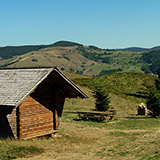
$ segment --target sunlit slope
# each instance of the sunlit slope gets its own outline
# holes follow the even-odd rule
[[[111,101],[111,107],[112,107],[119,111],[120,116],[121,115],[136,114],[137,107],[139,103],[145,103],[148,96],[149,87],[153,86],[155,83],[156,76],[151,76],[146,74],[140,73],[117,73],[113,74],[102,76],[97,77],[89,79],[78,79],[74,80],[75,83],[83,87],[87,87],[93,90],[95,86],[99,85],[103,86],[103,89],[110,95]]]
[[[97,63],[93,61],[88,59],[81,55],[76,51],[76,46],[72,46],[70,47],[51,47],[42,49],[38,51],[33,51],[23,55],[16,57],[15,62],[17,59],[17,62],[10,65],[7,67],[39,67],[43,66],[48,67],[53,67],[57,66],[59,69],[64,70],[69,72],[73,72],[78,73],[82,71],[87,68],[90,68],[92,65]]]

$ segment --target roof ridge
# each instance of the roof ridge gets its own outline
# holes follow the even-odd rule
[[[14,67],[4,68],[0,68],[0,70],[6,70],[19,69],[57,69],[57,67],[48,67],[42,66],[44,67]]]

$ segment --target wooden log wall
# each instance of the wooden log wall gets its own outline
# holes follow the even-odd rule
[[[45,81],[38,86],[38,87],[31,95],[27,97],[19,107],[20,121],[20,126],[19,124],[20,131],[20,135],[18,136],[22,139],[28,139],[33,137],[37,137],[43,135],[52,134],[54,131],[54,116],[53,112],[54,92],[53,88],[49,82]]]
[[[35,98],[38,101],[46,107],[53,111],[54,117],[53,119],[54,123],[54,130],[58,130],[60,124],[60,120],[62,115],[63,108],[65,99],[63,91],[60,91],[59,93],[59,88],[62,88],[59,86],[57,86],[52,83],[52,79],[49,79],[48,77],[48,79],[42,82],[36,90],[31,96]]]
[[[40,136],[54,133],[58,129],[60,122],[60,120],[62,113],[65,97],[59,95],[59,94],[56,89],[56,87],[51,84],[48,80],[44,80],[31,95],[27,97],[19,107],[19,138],[22,139],[27,139],[36,137]]]
[[[22,139],[26,139],[34,137],[37,137],[42,135],[51,134],[53,133],[53,112],[35,100],[30,96],[28,96],[25,100],[19,107],[19,138]]]

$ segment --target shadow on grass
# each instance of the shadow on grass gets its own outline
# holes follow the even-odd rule
[[[133,119],[142,119],[153,118],[150,116],[142,115],[132,114],[128,114],[130,115],[124,118]]]
[[[142,92],[137,92],[137,94],[133,94],[125,93],[124,94],[128,96],[131,96],[139,98],[148,98],[148,95],[147,94],[143,94],[142,96]]]
[[[77,121],[81,121],[94,122],[103,123],[106,122],[95,118],[91,119],[76,119],[78,118],[72,120]]]
[[[75,118],[75,119],[72,120],[76,121],[83,121],[81,119]]]

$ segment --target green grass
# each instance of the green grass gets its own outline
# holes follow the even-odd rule
[[[154,128],[158,128],[160,123],[160,119],[156,119],[148,117],[134,116],[135,117],[130,116],[132,117],[124,118],[116,118],[111,121],[115,123],[111,123],[102,122],[90,121],[78,121],[76,122],[85,126],[96,127],[105,129],[110,130],[148,130],[153,129],[154,131]],[[66,121],[70,122],[74,120],[78,120],[78,115],[76,114],[65,113],[64,115],[63,113],[63,120]]]
[[[142,63],[136,63],[136,65],[132,63],[124,62],[118,62],[116,65],[112,64],[104,64],[106,65],[102,64],[101,64],[93,66],[92,70],[94,71],[95,70],[108,70],[119,69],[119,68],[123,70],[123,72],[142,72],[141,67],[142,67]]]
[[[89,121],[76,121],[73,119],[78,118],[76,114],[64,113],[62,119],[61,127],[58,135],[61,136],[53,139],[47,137],[39,138],[27,141],[4,140],[0,140],[0,156],[2,160],[14,159],[23,157],[26,159],[31,156],[33,160],[40,159],[97,159],[95,160],[108,158],[109,159],[115,159],[119,160],[124,159],[132,159],[139,160],[146,159],[146,160],[159,158],[160,136],[158,132],[157,132],[160,128],[160,119],[149,118],[151,117],[130,115],[130,118],[124,118],[118,117],[114,120],[107,123],[101,123]]]
[[[63,133],[67,133],[69,131],[68,135],[72,136],[72,130],[75,136],[77,131],[77,136],[83,136],[86,138],[90,137],[91,139],[94,138],[91,149],[87,148],[88,144],[84,144],[89,153],[82,150],[79,152],[86,157],[91,157],[95,159],[115,159],[119,160],[124,159],[133,159],[138,160],[147,159],[157,159],[160,157],[158,148],[160,147],[160,138],[159,133],[160,125],[160,119],[155,119],[148,116],[137,116],[137,105],[142,102],[145,102],[147,95],[147,86],[151,86],[154,85],[155,79],[156,77],[138,73],[117,73],[115,74],[98,77],[91,79],[75,80],[76,83],[84,87],[84,85],[87,90],[87,86],[92,89],[96,84],[101,83],[106,91],[111,97],[111,106],[117,110],[117,115],[112,121],[108,122],[79,121],[77,114],[65,113],[64,114],[62,119],[62,123],[64,123],[63,129]],[[68,100],[66,104],[64,109],[70,110],[74,111],[84,109],[89,111],[92,107],[94,108],[93,104],[88,103],[93,101],[90,99],[87,103],[86,102],[82,103],[77,101],[74,106],[71,104],[72,100]],[[68,126],[69,128],[64,127]]]
[[[39,154],[43,152],[43,149],[37,147],[32,145],[28,146],[21,146],[20,142],[17,142],[17,144],[12,144],[13,142],[6,140],[7,141],[3,140],[0,140],[0,159],[3,160],[7,160],[26,157],[32,156],[36,154]]]
[[[128,52],[122,51],[124,52],[114,51],[111,57],[111,62],[108,66],[108,67],[97,68],[97,66],[93,68],[93,70],[96,69],[108,70],[117,69],[121,68],[124,72],[142,72],[141,68],[143,64],[143,63],[140,59],[142,55],[141,52]],[[112,64],[117,64],[115,65]]]
[[[73,79],[79,86],[89,97],[88,99],[66,99],[59,132],[57,138],[53,139],[48,137],[43,137],[27,141],[9,140],[0,140],[0,159],[4,160],[24,157],[26,160],[29,156],[31,160],[44,159],[64,159],[68,160],[73,159],[95,159],[93,160],[106,159],[110,160],[113,159],[119,160],[126,159],[143,160],[160,159],[160,118],[152,118],[148,116],[137,116],[137,105],[142,102],[145,102],[146,98],[147,87],[146,86],[154,85],[154,82],[156,77],[138,73],[117,73],[115,74],[92,78],[85,77],[75,76],[72,74],[68,74],[69,78]],[[79,120],[76,111],[81,110],[89,111],[94,109],[94,100],[92,91],[92,87],[100,82],[111,98],[111,106],[117,110],[117,114],[112,121],[107,122],[85,121]],[[80,78],[78,80],[74,78]],[[74,112],[76,113],[68,113],[70,112]]]
[[[148,159],[155,158],[155,159],[159,157],[159,150],[158,152],[157,148],[159,145],[159,139],[157,140],[158,136],[160,135],[156,133],[160,126],[159,125],[160,119],[156,119],[148,117],[136,116],[134,118],[130,117],[131,118],[119,118],[114,121],[107,123],[101,123],[89,121],[76,121],[74,122],[70,120],[71,121],[65,121],[65,125],[68,124],[69,128],[73,130],[75,135],[77,131],[77,135],[81,136],[93,138],[94,137],[95,139],[92,145],[92,147],[94,151],[94,156],[98,158],[119,159],[117,160],[122,159],[122,157],[126,158],[127,159]],[[79,128],[74,128],[73,126],[77,127]],[[67,128],[64,132],[64,134],[67,130]],[[92,152],[90,149],[88,152]],[[72,132],[69,133],[72,135]],[[73,117],[75,118],[75,114]],[[85,130],[86,132],[83,131]]]
[[[143,156],[142,160],[159,160],[160,158],[160,150],[156,150],[158,151],[155,151],[149,154],[147,154],[144,156]]]
[[[148,93],[148,86],[153,86],[155,82],[156,77],[140,73],[116,73],[114,74],[101,76],[90,79],[80,79],[74,80],[75,82],[76,83],[82,86],[87,86],[92,89],[95,86],[100,82],[101,85],[103,86],[104,90],[110,94],[112,93],[117,95],[122,96],[127,99],[141,100],[145,100],[146,97]]]

